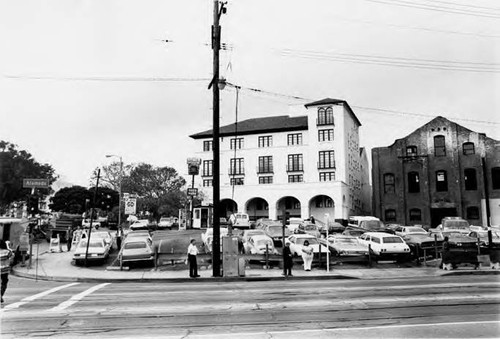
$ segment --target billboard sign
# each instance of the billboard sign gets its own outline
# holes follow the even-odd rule
[[[34,178],[36,179],[23,179],[23,188],[48,188],[50,187],[49,180],[47,179],[40,179]]]

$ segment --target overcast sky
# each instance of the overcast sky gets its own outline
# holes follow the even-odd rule
[[[212,52],[210,46],[210,27],[213,17],[213,0],[172,1],[168,0],[54,0],[48,1],[2,0],[0,6],[0,139],[12,142],[32,153],[38,161],[50,163],[63,181],[87,186],[93,168],[111,163],[106,154],[121,155],[125,163],[145,162],[160,166],[173,166],[182,175],[187,175],[186,158],[195,155],[194,141],[188,135],[212,128],[212,92],[207,89],[212,73]],[[440,114],[468,128],[499,140],[500,74],[500,2],[493,0],[443,0],[439,1],[413,0],[239,0],[227,2],[227,14],[221,17],[222,40],[228,47],[221,52],[221,74],[232,83],[242,86],[239,103],[239,119],[288,114],[291,107],[328,97],[347,100],[361,122],[361,145],[367,148],[388,146]],[[235,90],[227,89],[221,93],[221,125],[232,123],[235,118]]]

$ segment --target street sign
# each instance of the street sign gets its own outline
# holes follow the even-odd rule
[[[196,196],[198,193],[198,189],[196,188],[187,188],[187,195],[192,196]]]
[[[48,179],[23,179],[23,188],[48,188],[50,187]]]
[[[125,200],[125,214],[134,215],[136,214],[136,199],[130,198]]]

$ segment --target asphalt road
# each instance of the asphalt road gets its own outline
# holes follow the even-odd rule
[[[414,279],[358,280],[298,280],[214,283],[216,282],[162,283],[68,283],[25,280],[12,276],[5,298],[6,302],[0,311],[2,338],[48,337],[55,338],[93,337],[98,338],[136,338],[140,337],[175,338],[358,338],[365,336],[372,338],[413,338],[436,337],[461,338],[498,337],[500,333],[500,282],[497,276],[472,275],[468,276],[426,277]]]

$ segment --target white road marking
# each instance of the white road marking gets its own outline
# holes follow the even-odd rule
[[[78,294],[73,296],[68,300],[61,303],[57,306],[49,310],[50,311],[60,311],[65,309],[72,305],[81,300],[86,296],[110,284],[111,283],[104,283],[92,287]]]
[[[27,297],[23,298],[20,302],[13,303],[6,306],[0,311],[4,311],[17,308],[27,303],[58,291],[72,286],[80,284],[75,282],[76,283],[72,283],[56,287],[46,291]]]

